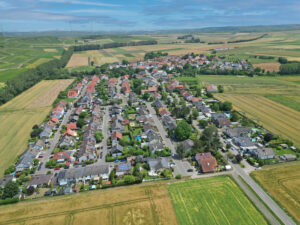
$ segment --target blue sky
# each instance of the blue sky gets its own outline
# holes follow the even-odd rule
[[[0,0],[0,26],[5,31],[30,31],[63,30],[68,31],[72,30],[99,31],[123,31],[146,30],[185,29],[218,26],[257,25],[294,24],[300,24],[300,0],[159,0],[99,0]]]

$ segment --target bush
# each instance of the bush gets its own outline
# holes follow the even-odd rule
[[[0,200],[0,205],[4,205],[8,204],[15,203],[19,202],[19,198],[17,197],[13,198],[7,198],[3,200]]]
[[[181,174],[177,174],[175,178],[177,179],[181,179],[182,177],[182,175]]]

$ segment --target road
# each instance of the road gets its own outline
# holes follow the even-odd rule
[[[101,165],[106,164],[105,159],[106,154],[108,153],[107,144],[107,140],[109,137],[108,132],[109,114],[109,108],[107,105],[104,110],[103,122],[102,129],[103,139],[101,143],[102,150],[101,148],[102,156],[102,158],[99,158],[95,165]]]
[[[194,173],[192,172],[187,172],[187,170],[192,168],[188,162],[184,162],[176,157],[176,151],[174,146],[170,139],[171,138],[167,138],[167,133],[163,127],[161,122],[158,118],[154,109],[151,105],[151,103],[147,102],[146,105],[150,113],[159,132],[163,140],[163,142],[171,151],[174,155],[173,160],[175,162],[174,173],[175,175],[180,174],[183,176],[190,176]]]

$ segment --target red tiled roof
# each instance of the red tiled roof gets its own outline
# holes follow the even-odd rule
[[[67,124],[66,128],[68,129],[66,130],[75,130],[77,127],[76,123],[71,123]]]
[[[200,159],[202,172],[205,173],[210,172],[214,172],[216,167],[218,166],[216,159],[213,157],[211,158],[204,158]]]
[[[52,122],[57,123],[58,123],[59,120],[57,118],[53,117],[51,119]]]
[[[112,137],[111,136],[112,140],[113,140],[117,138],[120,139],[122,139],[122,133],[118,131],[114,131],[116,132],[113,132]]]

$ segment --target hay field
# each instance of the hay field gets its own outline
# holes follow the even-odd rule
[[[283,137],[291,139],[296,145],[300,146],[300,119],[299,103],[300,101],[300,83],[296,83],[299,81],[297,77],[256,77],[222,76],[199,76],[198,80],[201,86],[209,84],[223,85],[225,90],[224,94],[216,94],[217,98],[223,101],[227,100],[233,103],[234,108],[242,112],[262,125],[267,129]],[[189,78],[181,78],[182,81]]]
[[[266,71],[274,72],[272,71],[278,72],[280,67],[280,63],[276,63],[275,62],[271,63],[261,63],[252,65],[255,67],[258,67],[265,70]]]
[[[260,224],[258,225],[268,224],[262,215],[254,206],[238,186],[234,183],[230,177],[226,176],[217,176],[219,177],[206,178],[194,180],[190,180],[183,182],[171,184],[169,188],[170,195],[173,203],[178,220],[180,225],[191,224],[217,224],[222,225],[229,224],[251,225]]]
[[[73,80],[55,80],[53,81],[42,81],[34,86],[0,107],[0,121],[1,119],[0,128],[1,131],[0,136],[0,177],[2,177],[5,169],[6,169],[13,163],[17,156],[25,150],[27,146],[27,141],[31,132],[33,125],[41,123],[45,118],[51,109],[51,105],[60,91],[65,89]],[[43,95],[45,99],[39,98]]]
[[[300,209],[300,162],[292,162],[288,163],[274,165],[270,166],[264,166],[263,169],[264,170],[252,172],[253,177],[276,199],[300,224],[300,213],[299,215]]]
[[[34,63],[28,65],[26,68],[34,68],[41,64],[42,64],[51,60],[53,59],[51,58],[41,58],[37,59]]]
[[[295,145],[300,146],[300,119],[300,112],[297,111],[259,95],[250,95],[224,94],[219,94],[215,96],[222,101],[229,101],[233,103],[233,108],[236,110],[241,112],[248,117],[253,119],[259,124],[263,125],[267,129],[285,138],[287,138],[293,141]]]
[[[66,66],[68,68],[72,67],[87,66],[89,65],[88,58],[88,56],[80,55],[73,54],[68,63]]]
[[[169,197],[167,186],[167,182],[159,182],[154,184],[144,184],[111,189],[88,192],[66,196],[62,196],[53,198],[46,198],[42,200],[31,201],[19,203],[14,205],[0,206],[0,224],[72,224],[76,225],[85,224],[96,224],[107,225],[111,224],[130,225],[134,224],[141,225],[156,225],[154,224],[178,225],[173,206]]]
[[[47,52],[57,52],[57,49],[45,48],[44,51]]]

